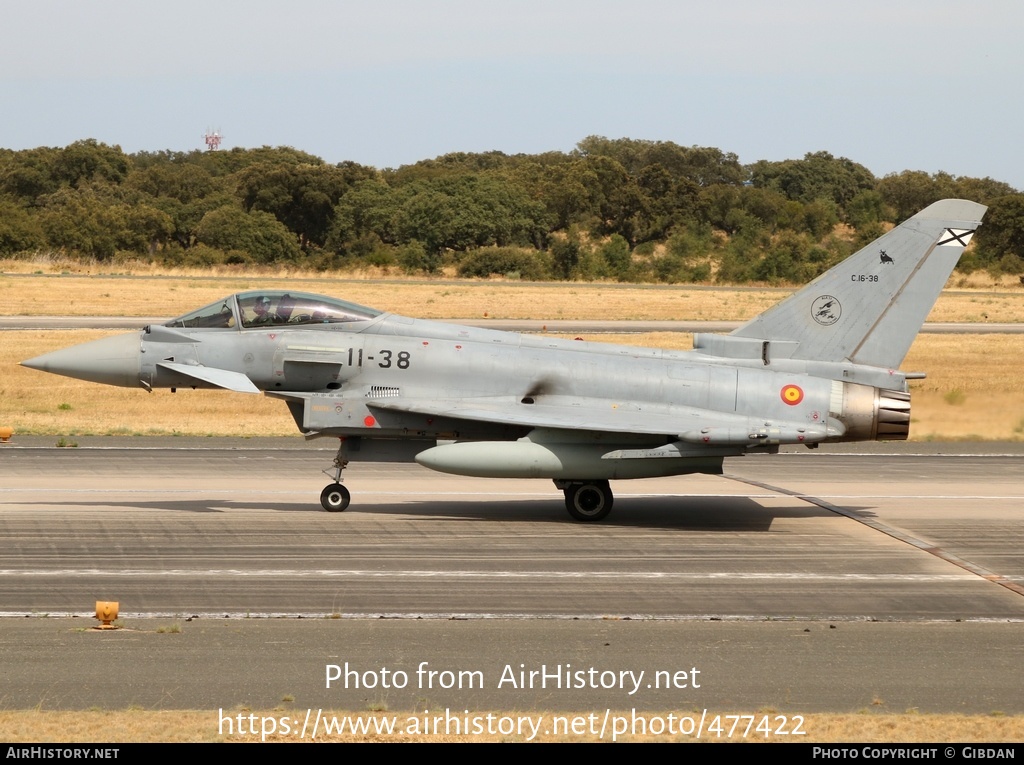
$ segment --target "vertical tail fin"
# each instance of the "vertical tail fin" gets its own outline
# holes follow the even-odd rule
[[[854,363],[892,369],[898,368],[987,208],[983,205],[964,200],[948,199],[934,203],[839,264],[785,300],[731,333],[736,336],[765,340],[785,340],[798,342],[793,358]]]

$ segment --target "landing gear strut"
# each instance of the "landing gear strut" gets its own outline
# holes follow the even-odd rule
[[[613,503],[613,495],[607,481],[601,480],[594,481],[555,481],[556,488],[563,489],[566,507],[571,517],[579,522],[594,522],[602,520],[610,513]]]
[[[342,483],[342,472],[348,463],[344,453],[345,439],[340,437],[339,447],[333,463],[333,467],[322,471],[325,474],[332,477],[334,482],[323,489],[320,498],[322,507],[329,512],[341,512],[347,509],[351,500],[351,495],[349,491]]]

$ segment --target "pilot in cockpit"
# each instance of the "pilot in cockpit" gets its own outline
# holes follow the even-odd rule
[[[275,314],[270,312],[271,298],[264,296],[260,296],[255,301],[253,305],[253,310],[256,314],[250,323],[250,326],[255,326],[269,324],[280,323],[281,319]]]

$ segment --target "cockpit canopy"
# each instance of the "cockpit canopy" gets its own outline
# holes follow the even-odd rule
[[[257,328],[279,326],[317,325],[369,321],[381,315],[381,311],[326,296],[290,291],[263,290],[238,293],[170,321],[164,326],[182,328]]]

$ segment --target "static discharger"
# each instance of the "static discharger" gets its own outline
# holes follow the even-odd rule
[[[117,619],[119,611],[119,602],[96,601],[95,616],[101,623],[97,628],[100,629],[120,629],[120,627],[112,623]]]

